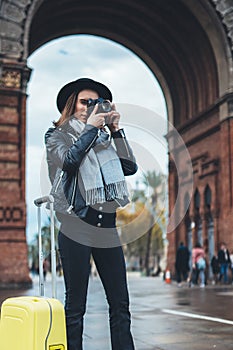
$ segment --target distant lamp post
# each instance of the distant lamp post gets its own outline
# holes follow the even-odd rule
[[[191,243],[192,247],[193,247],[195,231],[196,224],[193,220],[191,223]]]
[[[150,200],[150,204],[148,207],[151,217],[150,229],[149,230],[147,234],[147,242],[146,249],[145,264],[145,268],[146,276],[150,276],[150,259],[151,241],[152,233],[154,225],[154,219],[156,212],[157,194],[155,193],[154,192],[151,196]]]
[[[191,224],[191,229],[194,230],[196,225],[194,221],[192,221]]]

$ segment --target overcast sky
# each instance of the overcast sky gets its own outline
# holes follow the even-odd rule
[[[47,189],[41,183],[41,177],[47,177],[46,170],[41,164],[44,156],[44,135],[47,129],[52,125],[52,121],[59,119],[59,113],[56,107],[56,96],[61,87],[71,81],[83,77],[88,77],[106,84],[112,92],[114,100],[122,116],[122,125],[125,129],[127,137],[135,149],[140,171],[130,180],[132,184],[139,175],[147,170],[160,169],[166,174],[167,168],[167,150],[164,136],[166,132],[166,110],[164,97],[156,78],[140,58],[127,49],[120,45],[104,38],[87,35],[76,35],[62,38],[52,41],[38,49],[29,57],[28,65],[33,71],[28,85],[27,116],[27,147],[26,168],[27,232],[29,242],[37,230],[36,209],[32,201],[37,197],[46,194]]]

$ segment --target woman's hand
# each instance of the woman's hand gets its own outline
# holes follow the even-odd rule
[[[110,130],[111,132],[115,132],[119,130],[120,129],[119,125],[120,117],[119,111],[118,113],[116,110],[115,104],[112,104],[112,110],[106,114],[106,124]]]
[[[119,130],[120,129],[119,124],[120,118],[120,114],[116,110],[115,104],[112,104],[112,109],[110,112],[104,113],[96,113],[98,109],[98,105],[96,105],[87,120],[87,124],[90,124],[100,129],[107,125],[111,132],[115,132]]]

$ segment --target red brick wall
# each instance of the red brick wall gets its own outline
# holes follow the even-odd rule
[[[26,227],[25,185],[25,116],[26,94],[21,90],[22,80],[22,67],[17,68],[8,64],[5,68],[0,86],[0,253],[0,287],[13,284],[18,285],[29,285],[31,282],[29,275],[29,271],[27,258]]]
[[[229,118],[221,122],[219,120],[219,111],[216,106],[215,110],[187,124],[180,129],[181,134],[189,151],[192,160],[194,192],[198,189],[200,196],[200,206],[199,213],[202,220],[203,242],[207,239],[207,226],[206,215],[209,210],[205,207],[204,198],[205,189],[207,185],[210,187],[212,196],[210,211],[214,222],[214,229],[215,249],[218,250],[220,241],[225,241],[230,251],[233,250],[233,234],[232,230],[233,226],[233,119]],[[176,250],[181,239],[187,244],[187,229],[185,225],[185,220],[183,219],[179,226],[173,232],[168,234],[169,245],[168,254],[168,265],[170,265],[173,273],[175,273],[174,266]],[[171,197],[170,207],[173,206],[175,193],[175,177],[171,172],[169,186],[169,201]],[[195,220],[194,195],[190,203],[189,214],[191,220]],[[184,172],[187,165],[182,163],[182,159],[179,159],[179,166]],[[195,244],[195,240],[196,228],[193,233],[193,244]],[[181,195],[184,199],[185,190]]]

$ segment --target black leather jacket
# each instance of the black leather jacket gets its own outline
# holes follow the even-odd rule
[[[80,177],[78,177],[78,169],[83,159],[87,153],[94,145],[95,141],[98,136],[99,129],[89,124],[86,124],[84,129],[80,135],[77,135],[76,131],[67,123],[61,127],[55,128],[50,128],[45,135],[45,141],[47,153],[47,159],[49,175],[52,186],[51,194],[53,195],[55,200],[54,207],[56,212],[68,215],[83,217],[85,217],[88,208],[81,194],[82,192],[82,183]],[[132,150],[127,141],[123,129],[111,134],[121,163],[124,175],[133,175],[138,169]]]

